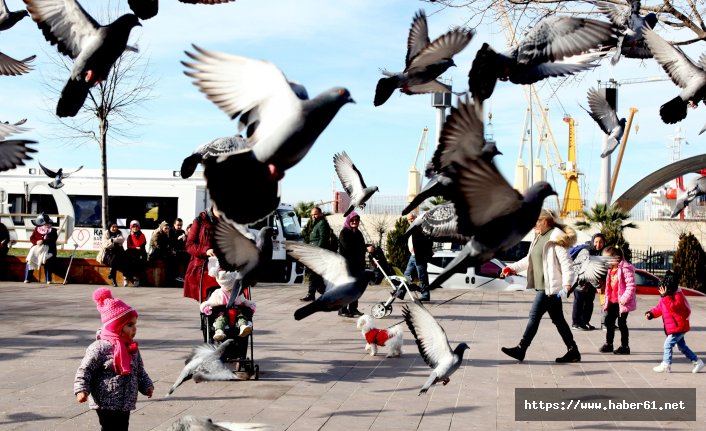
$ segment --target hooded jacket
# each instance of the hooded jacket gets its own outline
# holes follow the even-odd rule
[[[618,297],[620,305],[619,310],[621,314],[636,310],[636,287],[634,274],[635,274],[634,266],[624,260],[621,260],[618,265],[617,280],[618,278]],[[609,284],[610,270],[606,277],[605,290],[605,298],[609,298],[611,286]],[[603,306],[603,310],[607,310],[609,301],[605,299]]]
[[[573,267],[573,261],[569,255],[568,248],[576,242],[576,233],[570,226],[564,226],[563,228],[555,227],[551,230],[549,238],[545,244],[543,250],[543,266],[545,293],[548,295],[555,295],[560,293],[564,286],[569,286],[573,284],[576,276]],[[534,286],[533,266],[531,260],[532,251],[539,237],[537,236],[532,242],[527,256],[508,266],[515,272],[527,271],[527,288],[533,290]]]
[[[680,288],[675,293],[661,297],[660,301],[657,306],[649,311],[655,318],[662,316],[665,334],[684,333],[690,330],[689,318],[691,310],[688,301]]]

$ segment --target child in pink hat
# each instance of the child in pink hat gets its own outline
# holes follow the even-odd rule
[[[143,362],[135,340],[138,312],[121,300],[113,297],[109,288],[100,288],[93,292],[93,298],[101,315],[102,326],[95,341],[89,346],[76,374],[74,384],[74,392],[79,403],[89,402],[90,408],[96,410],[103,430],[128,430],[130,411],[135,409],[138,391],[151,399],[154,389],[152,381],[144,369]]]

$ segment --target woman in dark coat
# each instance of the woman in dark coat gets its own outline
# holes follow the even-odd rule
[[[210,256],[215,256],[213,248],[213,242],[217,217],[210,208],[208,211],[201,212],[194,221],[189,231],[186,243],[186,249],[191,256],[184,279],[184,296],[199,301],[201,286],[207,287],[218,286],[217,282],[213,277],[209,276],[205,266]],[[204,300],[207,298],[200,298]]]
[[[351,212],[345,219],[344,226],[339,235],[339,253],[346,261],[351,274],[356,275],[365,270],[366,266],[365,258],[367,249],[364,238],[359,229],[360,217],[356,212]],[[363,315],[358,309],[358,301],[354,301],[347,306],[341,309],[338,314],[345,317],[357,317]]]

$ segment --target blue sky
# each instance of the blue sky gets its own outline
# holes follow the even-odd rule
[[[180,64],[192,43],[210,49],[274,62],[290,80],[300,81],[312,96],[333,86],[346,86],[358,104],[343,107],[305,159],[285,175],[282,191],[284,202],[331,200],[332,184],[341,189],[333,169],[332,154],[345,150],[364,175],[367,183],[379,185],[381,195],[405,195],[407,178],[423,128],[428,127],[433,138],[436,114],[430,105],[430,95],[409,96],[395,94],[385,105],[375,108],[372,103],[380,67],[395,71],[403,69],[409,25],[416,9],[425,8],[432,40],[453,26],[466,24],[468,16],[463,9],[438,10],[431,4],[408,0],[325,0],[269,1],[245,0],[214,6],[186,5],[173,0],[161,0],[159,15],[133,31],[131,43],[137,43],[155,81],[152,99],[136,112],[142,123],[131,130],[135,137],[108,144],[109,168],[176,169],[193,148],[216,137],[234,135],[237,126],[193,85]],[[60,138],[52,113],[58,96],[47,91],[46,80],[57,71],[50,58],[57,55],[30,18],[26,18],[9,31],[3,32],[0,51],[18,59],[37,54],[32,73],[19,77],[0,77],[0,121],[13,121],[26,117],[32,130],[22,136],[40,141],[32,166],[38,160],[49,167],[100,167],[99,151],[96,144],[77,145]],[[566,159],[568,129],[562,118],[566,112],[577,120],[578,166],[585,175],[588,201],[595,199],[600,169],[601,132],[577,103],[586,104],[586,91],[599,80],[638,78],[664,74],[654,61],[623,60],[614,68],[605,59],[596,70],[570,82],[554,79],[536,86],[550,111],[550,125],[563,159]],[[620,86],[619,115],[626,116],[630,105],[640,109],[634,120],[640,131],[631,133],[616,190],[616,196],[649,173],[672,160],[667,146],[676,127],[663,124],[658,116],[658,107],[679,93],[671,81]],[[500,82],[485,110],[493,112],[493,133],[503,155],[495,159],[511,184],[518,155],[526,106],[522,87]],[[458,66],[445,74],[457,92],[467,89],[467,74],[476,51],[484,41],[499,50],[506,48],[506,39],[499,25],[492,23],[477,27],[475,39],[455,60]],[[691,111],[681,124],[689,144],[682,148],[682,158],[702,153],[703,139],[697,135],[706,120],[706,107]],[[121,3],[91,0],[83,6],[104,23],[98,12],[107,5],[127,7]],[[563,195],[564,181],[559,174],[547,177]],[[698,58],[702,45],[686,48],[692,58]],[[7,0],[11,11],[25,6],[20,0]]]

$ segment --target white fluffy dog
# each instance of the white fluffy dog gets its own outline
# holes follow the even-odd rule
[[[389,351],[386,357],[398,357],[402,355],[403,335],[403,327],[399,324],[387,329],[377,329],[375,326],[375,320],[372,316],[365,314],[358,319],[357,323],[357,327],[361,332],[366,341],[366,345],[365,350],[370,352],[371,357],[377,354],[378,346],[387,346]]]

